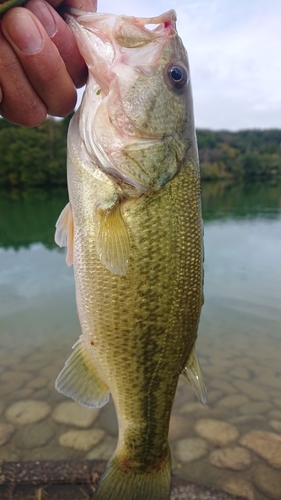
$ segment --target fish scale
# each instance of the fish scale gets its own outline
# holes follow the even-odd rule
[[[101,264],[95,249],[94,231],[91,239],[89,229],[86,233],[92,244],[75,246],[75,270],[76,286],[80,291],[77,299],[79,311],[83,306],[83,313],[80,317],[81,324],[90,327],[87,350],[93,351],[94,359],[105,382],[110,388],[119,418],[133,423],[133,427],[138,428],[137,423],[155,420],[157,424],[157,433],[147,438],[150,443],[148,457],[141,443],[138,455],[143,463],[162,457],[162,448],[167,436],[170,412],[178,377],[183,369],[191,347],[195,341],[202,300],[202,285],[200,271],[202,265],[201,214],[198,200],[199,188],[198,173],[191,163],[173,181],[148,200],[144,198],[133,204],[124,205],[122,213],[128,229],[131,246],[130,262],[126,276],[113,275]],[[93,204],[95,186],[87,182],[83,197],[79,196],[78,218],[74,217],[75,226],[80,228],[83,224],[79,217],[84,212],[89,224],[88,213],[89,199]],[[145,404],[139,406],[134,397],[135,393],[144,395]],[[130,439],[134,442],[137,438],[133,431]],[[84,242],[84,236],[78,233],[77,238]],[[133,355],[138,352],[138,366]],[[87,268],[93,270],[89,276],[86,272]],[[153,442],[157,446],[153,454]],[[194,212],[198,218],[194,222]],[[96,211],[92,210],[93,218]]]

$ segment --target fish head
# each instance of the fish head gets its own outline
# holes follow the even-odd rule
[[[81,107],[79,127],[88,155],[97,161],[101,169],[120,183],[131,185],[142,193],[157,191],[176,175],[186,164],[190,152],[196,150],[189,66],[187,54],[176,29],[176,14],[174,10],[153,18],[143,18],[86,13],[71,8],[71,16],[67,16],[67,21],[74,33],[80,51],[89,69],[89,76]]]

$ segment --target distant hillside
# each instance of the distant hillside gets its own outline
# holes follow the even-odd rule
[[[50,118],[38,127],[29,129],[13,125],[0,118],[0,185],[21,188],[36,186],[66,186],[66,135],[70,117],[59,121]],[[209,180],[222,178],[233,179],[247,179],[252,178],[269,179],[281,176],[281,130],[274,129],[270,130],[247,130],[233,133],[226,131],[197,130],[202,179]]]
[[[197,130],[197,135],[201,168],[201,174],[203,179],[227,178],[266,178],[268,179],[281,176],[281,129],[273,129],[269,130],[247,130],[236,132],[223,131]]]

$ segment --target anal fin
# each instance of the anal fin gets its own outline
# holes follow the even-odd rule
[[[74,351],[66,362],[64,367],[56,379],[56,389],[61,393],[90,408],[98,408],[103,406],[109,401],[109,387],[103,382],[93,364],[83,344],[81,336],[73,347]]]
[[[130,245],[128,231],[120,210],[120,203],[116,202],[112,207],[105,209],[98,208],[100,226],[96,243],[99,256],[101,261],[112,273],[123,276],[126,275],[129,258],[130,249]]]
[[[202,373],[198,358],[195,350],[195,346],[193,346],[186,363],[186,365],[182,372],[182,374],[196,394],[199,399],[204,406],[207,402],[207,393]]]
[[[68,203],[61,213],[58,220],[56,224],[55,241],[59,247],[67,247],[66,262],[67,266],[71,266],[73,263],[74,236],[74,227],[72,211],[71,205],[72,204]]]

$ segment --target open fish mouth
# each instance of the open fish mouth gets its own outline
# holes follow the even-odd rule
[[[126,65],[146,76],[150,76],[156,71],[160,61],[164,44],[168,42],[170,38],[176,35],[176,12],[171,10],[159,16],[148,18],[141,18],[130,16],[85,12],[75,8],[68,8],[64,18],[79,38],[78,32],[80,27],[81,37],[83,30],[85,41],[79,47],[92,74],[99,85],[101,92],[105,95],[109,93],[111,83],[120,65]]]

